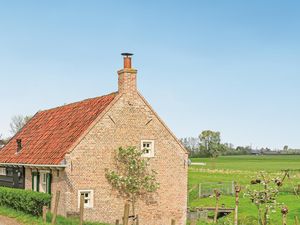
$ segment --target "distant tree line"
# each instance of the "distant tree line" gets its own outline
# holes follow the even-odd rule
[[[244,155],[251,154],[251,150],[252,151],[250,146],[242,146],[234,147],[234,145],[230,143],[222,143],[221,140],[221,135],[219,131],[203,130],[199,136],[200,137],[190,137],[182,138],[181,141],[185,148],[188,150],[190,157],[194,158],[199,157],[208,157],[215,158],[221,155]]]
[[[188,151],[191,158],[204,157],[208,157],[215,158],[221,155],[248,155],[252,154],[257,155],[285,155],[283,154],[293,155],[300,154],[300,149],[290,149],[287,145],[283,146],[282,150],[272,151],[270,148],[252,149],[251,146],[240,146],[234,147],[233,143],[221,143],[221,134],[217,131],[205,130],[197,137],[188,137],[180,139],[181,142]]]

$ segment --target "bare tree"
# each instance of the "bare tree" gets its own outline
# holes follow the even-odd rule
[[[2,134],[0,134],[0,150],[5,144],[5,142],[3,138],[2,139]]]
[[[21,130],[24,126],[31,118],[31,116],[27,116],[17,115],[12,117],[12,120],[10,124],[10,129],[11,129],[10,131],[12,135],[14,135]]]

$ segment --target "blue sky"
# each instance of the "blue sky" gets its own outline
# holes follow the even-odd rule
[[[122,67],[121,52],[127,51],[135,53],[132,63],[138,71],[138,88],[178,137],[196,136],[204,129],[220,130],[223,142],[230,142],[236,145],[251,145],[255,147],[263,147],[280,148],[284,145],[300,149],[299,137],[300,133],[300,65],[300,3],[296,1],[210,1],[53,1],[29,1],[1,1],[0,6],[0,132],[9,136],[9,123],[13,114],[33,115],[36,111],[108,93],[117,90],[117,70]]]

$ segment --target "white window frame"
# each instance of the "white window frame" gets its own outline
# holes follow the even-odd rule
[[[47,173],[43,172],[41,172],[40,175],[40,186],[39,191],[45,193],[47,193]]]
[[[37,187],[38,179],[38,174],[35,174],[33,178],[33,191],[38,191],[38,185]]]
[[[141,150],[144,150],[145,149],[144,144],[145,143],[150,143],[150,147],[149,149],[147,148],[149,151],[149,153],[145,153],[141,156],[144,157],[151,158],[155,156],[155,149],[154,140],[142,140],[141,143]]]
[[[80,198],[82,193],[90,193],[90,197],[88,198],[90,201],[89,205],[86,205],[86,203],[84,203],[84,208],[93,208],[94,204],[94,190],[78,190],[78,208],[80,208]],[[86,199],[86,198],[87,197],[83,198]]]
[[[0,175],[4,176],[8,175],[6,173],[6,168],[4,167],[0,167]]]

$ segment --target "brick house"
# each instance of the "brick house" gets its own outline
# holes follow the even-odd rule
[[[39,112],[32,118],[20,132],[16,134],[0,152],[0,185],[26,189],[43,192],[54,193],[60,189],[61,195],[58,211],[63,216],[73,215],[79,212],[79,198],[82,193],[85,197],[85,220],[113,223],[123,215],[124,199],[120,198],[105,178],[105,168],[113,168],[115,150],[119,147],[134,146],[148,149],[144,156],[149,158],[151,168],[157,172],[157,179],[161,186],[150,201],[138,201],[137,210],[140,220],[140,224],[147,225],[165,225],[170,223],[171,218],[175,218],[178,224],[185,224],[186,220],[187,200],[187,152],[177,139],[138,91],[136,85],[137,71],[131,67],[131,57],[127,53],[124,57],[124,68],[118,71],[118,91],[104,96],[90,99]]]

